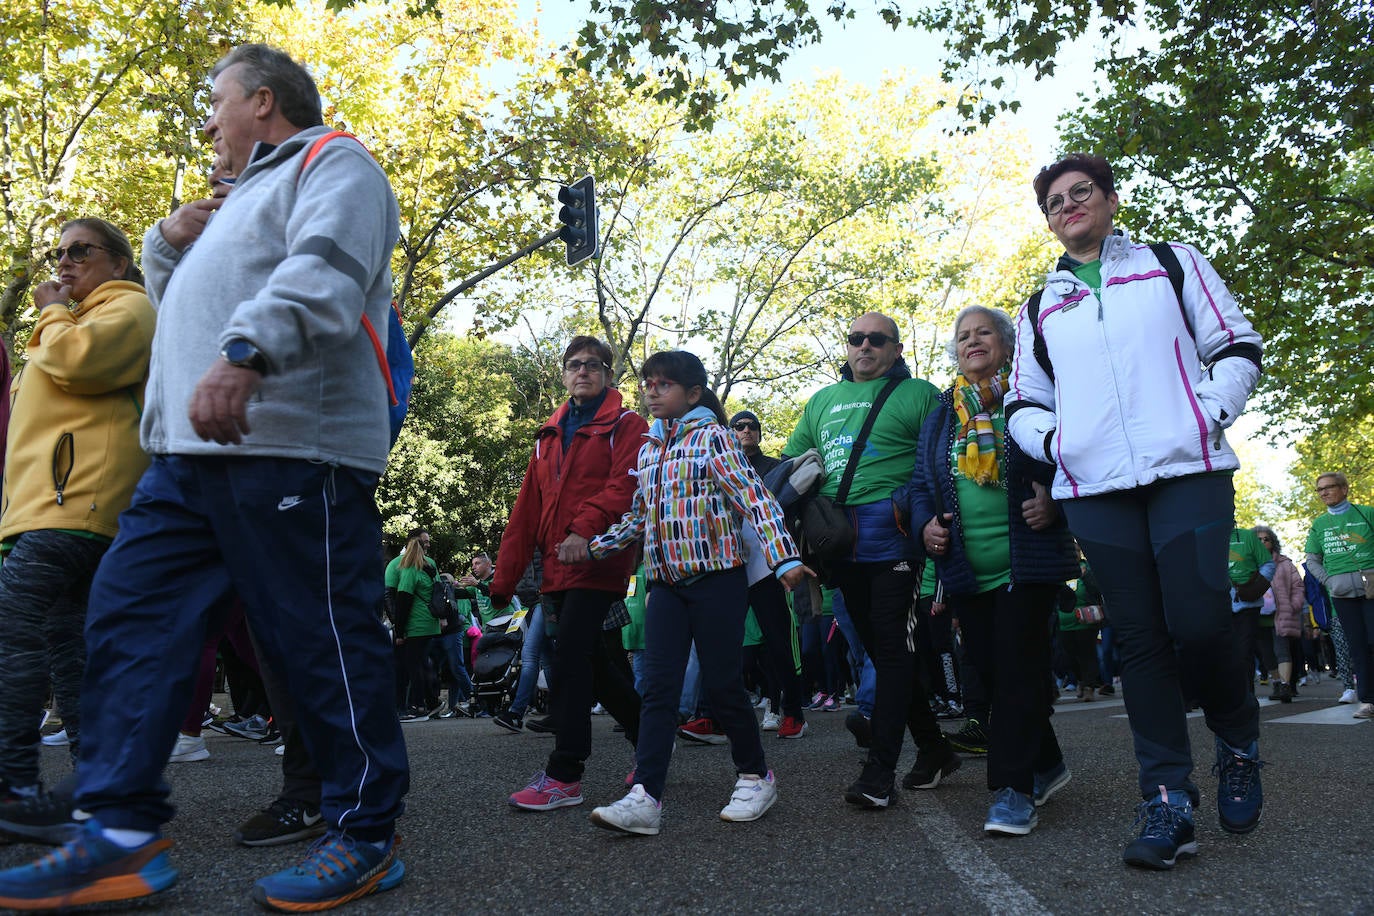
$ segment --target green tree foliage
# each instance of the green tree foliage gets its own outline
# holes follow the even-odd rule
[[[242,39],[242,7],[227,0],[194,0],[158,5],[137,0],[75,1],[60,4],[0,0],[0,196],[0,259],[6,267],[0,297],[0,326],[8,338],[28,316],[27,291],[43,277],[42,253],[55,244],[58,227],[69,218],[100,215],[124,229],[136,246],[145,228],[168,211],[183,194],[199,196],[204,186],[203,157],[194,136],[204,117],[205,73],[229,45]]]
[[[435,332],[424,337],[416,357],[423,369],[417,374],[409,415],[379,488],[378,499],[387,540],[396,546],[413,527],[426,526],[432,537],[432,551],[446,571],[457,564],[466,569],[466,558],[478,549],[495,552],[528,462],[536,431],[552,411],[562,393],[549,366],[548,344],[542,354],[516,350],[496,343]]]

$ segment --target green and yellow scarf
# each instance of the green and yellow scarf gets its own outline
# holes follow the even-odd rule
[[[983,486],[995,484],[999,478],[999,458],[1003,451],[1002,434],[995,429],[991,414],[1001,405],[1009,383],[1009,368],[1004,368],[997,376],[975,383],[969,382],[961,373],[954,382],[954,405],[961,427],[959,435],[961,444],[958,450],[958,468],[965,477]]]

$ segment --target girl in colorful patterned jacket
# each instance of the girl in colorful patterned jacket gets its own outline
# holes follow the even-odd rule
[[[753,524],[772,573],[789,589],[814,573],[799,562],[797,548],[784,527],[781,508],[755,473],[725,425],[725,416],[698,357],[684,351],[656,352],[641,366],[642,387],[653,422],[638,456],[638,485],[629,513],[587,547],[591,558],[601,558],[643,540],[650,590],[646,608],[642,711],[632,790],[622,800],[592,811],[593,824],[622,833],[656,835],[660,829],[662,796],[677,725],[676,710],[689,650],[696,642],[705,693],[714,714],[729,738],[738,778],[730,800],[719,816],[725,821],[752,821],[762,816],[777,798],[774,776],[766,765],[758,726],[742,680],[742,644],[747,606],[746,554],[741,529],[745,517]]]

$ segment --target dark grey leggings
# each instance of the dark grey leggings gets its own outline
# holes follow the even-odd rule
[[[83,631],[91,581],[109,542],[54,530],[38,530],[21,533],[0,569],[0,777],[17,787],[38,784],[39,720],[51,677],[55,700],[71,742],[70,749],[73,761],[77,760],[80,726],[80,688],[87,658]]]
[[[1124,694],[1140,769],[1141,797],[1152,799],[1164,788],[1187,791],[1198,800],[1191,778],[1193,763],[1186,719],[1186,701],[1196,701],[1204,710],[1209,729],[1237,750],[1247,748],[1258,737],[1258,705],[1249,688],[1249,667],[1233,637],[1227,543],[1234,524],[1233,487],[1229,475],[1197,475],[1160,481],[1145,487],[1065,501],[1062,505],[1070,525],[1097,577],[1121,652]]]

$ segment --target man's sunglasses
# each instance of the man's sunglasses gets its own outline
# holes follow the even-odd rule
[[[866,338],[874,347],[880,348],[885,346],[890,342],[897,342],[898,339],[881,332],[869,332],[865,333],[857,332],[853,332],[848,335],[847,339],[849,346],[858,347],[862,346]]]
[[[84,263],[93,249],[99,249],[114,254],[119,254],[115,250],[102,245],[86,243],[75,243],[70,246],[57,248],[50,251],[47,256],[50,261],[57,264],[65,255],[72,263],[79,264]]]
[[[732,429],[739,431],[753,430],[754,431],[760,431],[761,428],[759,423],[750,421],[738,421],[732,425]]]

